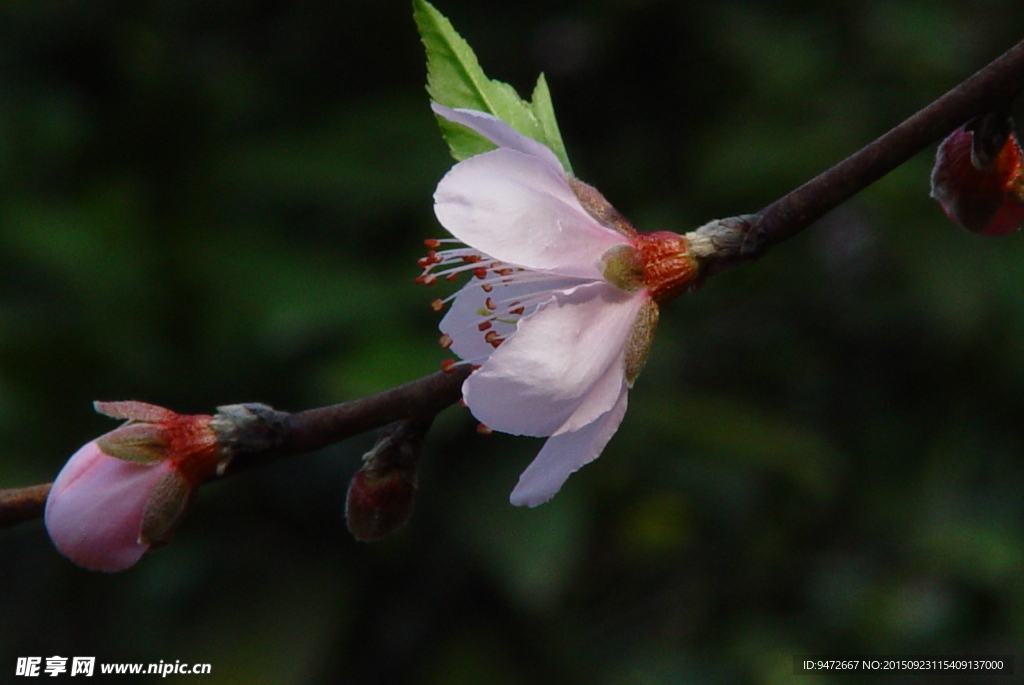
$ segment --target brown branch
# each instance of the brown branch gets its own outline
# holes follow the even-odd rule
[[[461,384],[470,373],[470,366],[463,364],[448,372],[437,372],[397,387],[363,398],[340,404],[288,414],[257,405],[241,405],[256,416],[254,424],[245,426],[240,434],[226,437],[234,454],[222,475],[227,476],[292,455],[314,451],[361,433],[404,419],[430,418],[461,398]]]
[[[738,262],[757,258],[773,246],[794,236],[832,209],[892,171],[926,148],[972,118],[992,111],[1006,109],[1024,88],[1024,40],[991,63],[929,105],[851,156],[771,204],[755,215],[735,218],[731,226],[723,227],[714,222],[702,228],[706,235],[694,237],[709,242],[707,254],[703,254],[706,277]]]
[[[313,451],[361,433],[404,419],[429,419],[461,398],[461,385],[470,372],[469,365],[460,365],[450,372],[437,372],[377,394],[340,404],[293,413],[279,412],[263,405],[234,405],[222,408],[217,416],[222,422],[222,445],[230,451],[231,459],[219,477],[226,477],[254,467],[267,464],[289,455]],[[0,528],[7,528],[42,516],[51,482],[27,487],[0,490]]]
[[[0,490],[0,528],[7,528],[31,520],[42,517],[46,499],[51,487],[51,482],[27,487]]]
[[[795,235],[842,202],[856,194],[974,116],[1005,108],[1024,88],[1024,40],[995,61],[916,114],[851,156],[755,214],[714,221],[689,234],[692,253],[701,260],[704,278],[734,264],[760,257],[767,249]],[[461,384],[471,370],[464,364],[450,373],[435,373],[387,391],[346,403],[289,414],[256,404],[223,406],[217,416],[223,445],[232,458],[218,476],[227,476],[294,454],[312,451],[366,431],[403,419],[429,418],[460,398]],[[0,529],[42,516],[50,483],[0,491]]]

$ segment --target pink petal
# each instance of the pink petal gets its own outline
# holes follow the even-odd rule
[[[534,507],[550,500],[558,491],[569,476],[583,466],[598,457],[619,426],[626,412],[628,392],[624,385],[615,404],[610,410],[591,423],[575,431],[563,433],[549,438],[540,452],[521,476],[517,485],[511,494],[510,500],[513,505]]]
[[[145,465],[124,461],[104,454],[94,441],[85,445],[72,456],[56,479],[46,503],[44,518],[49,535],[59,551],[76,563],[88,569],[112,572],[129,568],[146,552],[150,545],[139,542],[145,505],[151,493],[172,468],[167,462]]]
[[[496,350],[482,367],[469,377],[463,387],[465,400],[476,418],[494,430],[515,434],[542,436],[578,430],[612,408],[624,388],[624,354],[634,321],[647,296],[644,291],[628,294],[604,282],[585,284],[559,294],[531,316],[520,320],[516,333]]]
[[[538,158],[510,149],[502,148],[461,161],[441,180],[435,193],[435,214],[444,227],[458,240],[500,261],[534,270],[541,270],[564,276],[603,279],[600,258],[610,247],[628,242],[626,237],[613,229],[602,226],[587,213],[570,188],[561,170]]]
[[[474,110],[449,108],[436,103],[431,103],[432,110],[438,115],[450,121],[467,127],[486,138],[499,147],[515,150],[538,158],[548,165],[561,171],[562,166],[556,155],[545,145],[519,133],[507,123],[490,114]]]
[[[488,303],[497,305],[499,312],[514,303],[523,303],[524,310],[522,316],[529,316],[541,303],[551,299],[555,290],[566,290],[586,282],[578,279],[570,279],[536,273],[531,273],[509,283],[494,282],[490,293],[484,290],[479,279],[472,279],[459,291],[439,326],[440,330],[450,336],[453,342],[450,349],[462,359],[481,365],[496,349],[484,339],[486,331],[481,331],[478,325],[487,318]],[[506,316],[493,317],[487,330],[493,330],[502,338],[510,338],[516,331],[515,317]]]

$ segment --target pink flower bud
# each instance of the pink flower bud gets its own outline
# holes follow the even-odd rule
[[[117,418],[129,419],[126,424],[85,445],[72,456],[56,479],[47,500],[44,518],[50,537],[59,551],[79,565],[92,570],[113,572],[130,568],[150,548],[167,543],[198,487],[213,474],[220,459],[220,451],[208,415],[180,415],[162,408],[135,402],[97,403],[97,410]]]
[[[166,478],[175,477],[174,469],[169,460],[147,465],[117,459],[104,453],[95,440],[75,452],[56,480],[47,500],[44,519],[52,541],[59,551],[79,565],[88,569],[112,572],[126,569],[135,564],[151,544],[142,540],[142,523],[150,496]]]
[[[1018,230],[1024,220],[1024,174],[1021,149],[1013,133],[1005,127],[995,145],[985,139],[976,144],[975,137],[984,133],[973,131],[969,124],[956,130],[940,144],[931,178],[932,189],[931,194],[941,205],[949,217],[958,224],[973,232],[991,236],[1004,235]],[[991,147],[993,152],[979,155],[978,148],[984,150]]]

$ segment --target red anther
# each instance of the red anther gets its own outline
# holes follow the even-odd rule
[[[484,291],[488,293],[492,292],[493,288],[493,284],[482,284],[481,287]]]
[[[488,310],[492,311],[496,311],[496,306],[494,302],[491,297],[487,297],[485,301],[485,306]]]
[[[492,322],[489,320],[485,320],[480,322],[477,326],[478,330],[482,332],[487,330],[492,327]]]
[[[422,269],[426,269],[426,267],[432,263],[428,257],[422,257],[417,260],[417,265]]]
[[[428,248],[435,249],[441,246],[441,242],[437,239],[424,239],[424,245]]]
[[[445,280],[448,281],[453,281],[457,279],[460,274],[458,272],[454,272],[445,276]]]
[[[475,371],[474,372],[480,369],[481,367],[482,366],[478,364],[474,364],[472,365],[471,366],[471,371]]]
[[[484,424],[480,423],[477,427],[478,434],[485,435],[489,435],[493,433],[493,430]]]
[[[431,286],[436,282],[437,278],[436,274],[430,273],[421,275],[422,280],[421,283],[427,286]]]
[[[485,342],[489,343],[492,347],[496,348],[500,346],[502,342],[506,339],[501,337],[495,330],[490,330],[484,335]]]
[[[440,312],[443,308],[445,303],[442,299],[439,298],[434,300],[430,303],[431,308],[436,312]]]
[[[509,309],[509,313],[513,315],[521,316],[525,311],[525,307],[520,304],[519,306],[514,306],[513,308]],[[519,303],[513,303],[514,305]]]
[[[483,258],[479,255],[473,254],[469,254],[462,258],[465,263],[476,263],[482,261]]]
[[[474,276],[479,279],[484,279],[487,275],[487,268],[483,267],[478,267],[473,270]]]
[[[500,269],[496,269],[496,273],[502,276],[510,276],[514,273],[514,269],[510,268],[504,268]]]
[[[441,362],[441,370],[446,373],[452,373],[455,369],[457,365],[456,360],[452,359],[446,359]]]
[[[440,346],[444,349],[447,349],[451,347],[453,343],[453,340],[449,334],[443,334],[439,339]]]

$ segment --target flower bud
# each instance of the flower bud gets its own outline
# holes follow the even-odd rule
[[[127,423],[82,447],[69,460],[56,479],[47,500],[44,518],[50,537],[59,551],[76,563],[88,569],[112,572],[130,568],[149,549],[167,543],[199,486],[215,472],[220,458],[220,450],[208,415],[181,415],[166,409],[138,402],[97,403],[96,410],[113,417],[127,419]]]
[[[364,467],[355,474],[350,484],[346,501],[346,517],[349,530],[356,539],[366,542],[377,540],[403,527],[410,517],[414,506],[416,487],[416,477],[415,470],[396,468],[377,470],[369,470]]]
[[[940,144],[931,178],[931,196],[937,200],[951,219],[970,231],[991,236],[1004,235],[1018,230],[1024,220],[1024,174],[1021,149],[1012,130],[1012,121],[1005,117],[988,115],[974,120],[956,130]]]
[[[408,521],[413,509],[417,484],[417,470],[424,436],[431,422],[403,421],[394,425],[363,458],[364,464],[351,480],[346,501],[346,516],[349,530],[356,539],[366,542],[377,540],[401,528]]]

